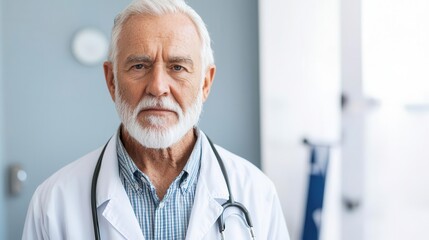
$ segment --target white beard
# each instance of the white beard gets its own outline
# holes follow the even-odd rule
[[[165,149],[180,141],[189,130],[198,124],[199,118],[202,111],[202,89],[201,87],[194,102],[185,112],[181,109],[179,105],[171,96],[158,98],[152,97],[145,97],[142,99],[134,110],[124,101],[117,86],[115,92],[115,103],[117,111],[125,128],[130,135],[143,146],[147,148],[160,149]],[[178,117],[178,122],[170,127],[166,126],[167,123],[163,116],[150,116],[145,119],[150,123],[149,126],[145,126],[138,120],[137,116],[144,108],[159,107],[175,112]]]

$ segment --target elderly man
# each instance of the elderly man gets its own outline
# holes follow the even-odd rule
[[[203,103],[208,97],[215,73],[215,69],[208,31],[199,15],[181,0],[138,0],[133,2],[117,16],[113,29],[109,58],[104,64],[105,79],[110,93],[122,122],[118,130],[105,146],[64,167],[40,185],[34,194],[28,212],[22,239],[160,239],[274,239],[285,240],[289,239],[285,222],[274,186],[258,169],[245,160],[213,144],[197,126]]]

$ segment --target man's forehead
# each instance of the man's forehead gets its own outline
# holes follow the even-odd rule
[[[168,14],[157,15],[143,14],[139,14],[131,15],[124,23],[122,29],[128,34],[133,33],[147,35],[152,34],[156,34],[160,36],[168,36],[172,34],[176,34],[180,33],[180,35],[190,38],[195,37],[199,39],[199,36],[197,28],[193,21],[186,15],[182,13],[166,13]]]
[[[119,37],[118,45],[117,45],[119,52],[123,52],[127,58],[130,54],[145,55],[152,57],[162,49],[163,55],[171,57],[178,57],[187,58],[191,55],[199,54],[202,48],[201,42],[195,26],[191,20],[185,14],[169,14],[157,16],[140,14],[141,15],[134,15],[127,20],[124,25]]]

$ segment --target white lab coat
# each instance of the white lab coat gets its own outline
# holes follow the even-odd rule
[[[58,171],[38,187],[33,196],[28,211],[23,233],[23,240],[41,239],[62,240],[77,240],[94,239],[90,199],[91,180],[96,163],[102,148],[100,148],[70,164]],[[271,181],[259,170],[247,161],[217,146],[227,170],[231,187],[235,200],[243,204],[249,211],[253,222],[256,239],[283,240],[290,240],[276,191]],[[97,193],[97,208],[101,235],[102,239],[118,239],[139,240],[144,238],[130,202],[119,177],[119,173],[116,146],[116,136],[113,136],[106,149],[98,180]],[[222,205],[228,198],[228,191],[219,165],[203,132],[201,167],[197,185],[196,193],[186,237],[186,240],[209,240],[220,239],[217,220],[222,211]],[[226,221],[225,239],[251,239],[248,230],[236,213],[236,209],[232,208],[225,211]]]

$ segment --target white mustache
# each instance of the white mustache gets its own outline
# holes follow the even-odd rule
[[[170,97],[155,98],[153,97],[144,97],[139,103],[136,107],[133,114],[135,116],[137,116],[139,112],[140,112],[147,109],[161,109],[171,111],[176,113],[179,117],[183,116],[183,112],[180,106],[179,105],[175,100]]]

